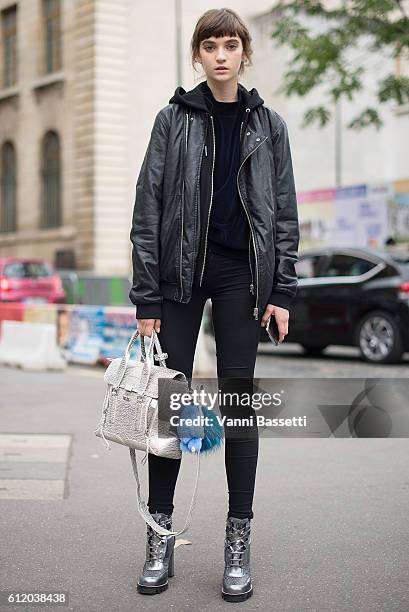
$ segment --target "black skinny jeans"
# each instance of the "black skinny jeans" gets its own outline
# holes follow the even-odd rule
[[[260,318],[257,322],[252,315],[254,299],[249,290],[251,279],[249,263],[219,255],[208,250],[202,287],[198,286],[199,271],[196,272],[191,301],[185,304],[164,299],[159,337],[162,349],[169,355],[166,361],[167,367],[181,371],[191,380],[195,350],[205,304],[209,297],[212,302],[212,314],[216,345],[218,388],[223,392],[252,393],[254,372],[260,333]],[[252,506],[254,493],[259,443],[255,412],[248,402],[241,407],[235,403],[230,404],[219,404],[220,413],[229,417],[246,417],[253,415],[254,426],[224,426],[225,465],[229,497],[228,515],[240,518],[253,518]],[[149,511],[171,514],[174,508],[173,498],[182,459],[171,459],[148,453],[149,473]]]

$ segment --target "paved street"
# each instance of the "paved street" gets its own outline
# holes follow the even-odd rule
[[[33,373],[1,368],[0,487],[1,534],[0,585],[2,589],[69,591],[69,610],[88,612],[151,610],[217,610],[232,609],[220,596],[227,490],[222,453],[203,458],[199,494],[191,529],[180,537],[192,543],[178,546],[175,557],[175,574],[167,591],[152,598],[137,594],[135,584],[144,559],[145,525],[136,510],[135,486],[127,449],[114,444],[109,452],[93,433],[99,419],[104,392],[103,369],[71,366],[66,373]],[[254,594],[241,608],[297,612],[322,611],[403,612],[409,609],[409,528],[407,518],[409,502],[409,458],[407,438],[373,439],[265,439],[261,439],[252,529],[252,566]],[[332,349],[324,359],[305,358],[296,346],[261,346],[255,375],[276,377],[408,377],[408,359],[403,365],[374,367],[361,363],[353,350]],[[180,529],[191,496],[195,466],[194,458],[184,457],[176,491],[175,527]]]

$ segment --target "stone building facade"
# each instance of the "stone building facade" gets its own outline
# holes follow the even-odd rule
[[[128,143],[127,133],[129,36],[128,1],[113,2],[97,0],[20,0],[16,2],[0,0],[2,24],[0,106],[0,135],[2,195],[2,216],[0,228],[0,255],[33,256],[44,257],[53,262],[101,273],[124,273],[128,265],[129,247],[126,238],[130,201]],[[14,219],[8,210],[15,207]]]
[[[194,72],[189,60],[189,42],[197,19],[210,5],[204,0],[50,0],[0,0],[0,200],[0,255],[38,256],[63,266],[105,274],[131,274],[131,248],[129,236],[136,181],[156,113],[167,104],[178,84],[188,90],[201,80],[201,74]],[[288,51],[275,48],[269,36],[272,16],[270,0],[257,0],[250,5],[243,0],[233,0],[228,4],[248,22],[254,43],[254,66],[246,71],[241,81],[247,88],[256,87],[266,102],[285,118],[289,128],[297,190],[334,186],[334,147],[335,129],[333,123],[321,131],[316,128],[300,129],[301,117],[307,101],[279,96],[276,92],[288,60]],[[379,132],[343,133],[344,183],[406,179],[405,165],[408,154],[408,141],[409,113],[407,108],[397,112],[385,108],[385,127]],[[177,82],[176,10],[180,6],[181,42],[181,82]],[[344,107],[343,115],[346,120],[351,109]]]

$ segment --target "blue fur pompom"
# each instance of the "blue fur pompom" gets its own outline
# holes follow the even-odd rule
[[[191,404],[182,408],[180,423],[177,427],[178,435],[180,442],[180,450],[186,453],[199,452],[205,454],[216,451],[221,447],[224,436],[223,428],[218,420],[214,410],[208,408],[204,405],[198,406]],[[195,422],[196,417],[203,417],[203,425],[199,424],[198,421]],[[192,419],[192,425],[186,425],[185,419]]]
[[[182,438],[180,441],[180,451],[188,453],[192,452],[196,453],[200,451],[201,450],[202,442],[202,438],[194,437],[190,438]]]
[[[224,436],[223,426],[220,424],[214,411],[203,404],[201,407],[203,416],[207,418],[208,425],[204,424],[204,437],[202,441],[201,453],[208,453],[216,451],[221,447]]]

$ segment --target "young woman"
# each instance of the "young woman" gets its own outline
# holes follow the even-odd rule
[[[150,337],[154,328],[159,333],[162,349],[168,353],[167,367],[183,371],[191,381],[195,349],[205,303],[210,297],[215,334],[219,388],[223,392],[251,392],[260,333],[271,316],[276,318],[281,343],[288,332],[289,308],[297,287],[296,264],[299,238],[298,214],[290,148],[286,124],[279,114],[267,107],[255,88],[249,91],[238,81],[245,65],[251,62],[251,38],[247,27],[236,13],[228,9],[208,10],[198,21],[191,42],[192,64],[200,63],[207,79],[188,92],[179,86],[167,105],[157,114],[137,184],[131,235],[133,246],[133,285],[129,297],[136,306],[137,324],[141,334]],[[225,428],[225,464],[229,496],[229,508],[226,520],[225,563],[222,586],[223,599],[242,602],[252,594],[250,567],[250,526],[258,453],[258,431],[256,426]],[[157,522],[168,528],[172,527],[173,497],[181,461],[149,454],[149,510]],[[148,526],[147,558],[138,582],[138,592],[157,593],[168,587],[168,575],[173,576],[174,537],[159,536]],[[237,406],[233,415],[255,416],[253,408]],[[221,412],[230,413],[232,406],[219,406]]]

